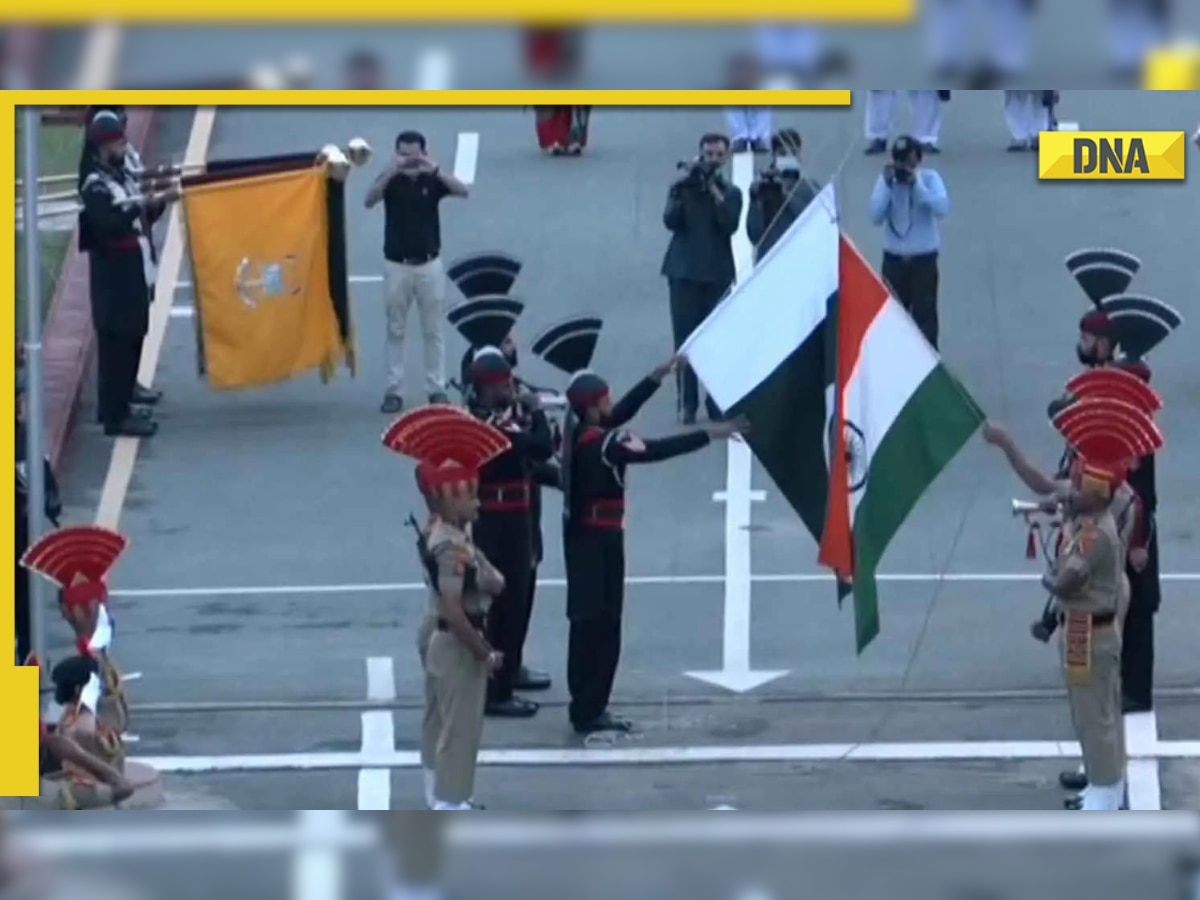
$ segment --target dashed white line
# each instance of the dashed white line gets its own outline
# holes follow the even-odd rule
[[[393,713],[389,711],[373,710],[361,714],[362,739],[361,748],[363,756],[368,758],[394,752],[396,739]],[[357,790],[357,810],[387,810],[391,808],[391,772],[386,768],[364,768],[358,773]],[[369,700],[380,702],[394,700],[396,696],[396,686],[393,661],[391,657],[372,657],[367,659],[367,695]]]

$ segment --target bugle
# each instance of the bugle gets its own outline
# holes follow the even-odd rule
[[[363,137],[354,137],[343,147],[329,143],[313,153],[315,161],[325,166],[330,177],[340,181],[345,181],[351,170],[366,165],[373,155],[373,148]],[[161,190],[171,187],[179,187],[180,180],[189,176],[205,174],[207,168],[206,164],[170,164],[162,166],[149,167],[135,175],[143,186]],[[41,194],[39,198],[39,218],[58,215],[76,211],[80,208],[78,192],[73,189]],[[79,176],[73,174],[61,176],[62,180],[74,180]],[[23,203],[19,196],[17,202],[18,209]],[[18,189],[22,183],[17,180]]]
[[[1015,499],[1011,500],[1011,513],[1013,517],[1055,516],[1060,512],[1061,504],[1057,501],[1048,499],[1041,501],[1029,501]]]

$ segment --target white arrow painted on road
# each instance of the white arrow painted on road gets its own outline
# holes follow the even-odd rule
[[[752,500],[764,500],[764,494],[751,492],[752,454],[743,441],[728,441],[727,490],[714,496],[725,503],[725,581],[722,662],[721,670],[687,672],[687,676],[739,693],[745,693],[788,674],[786,670],[776,671],[751,669],[751,595],[750,534]]]
[[[765,493],[752,491],[752,454],[747,444],[739,440],[727,441],[727,466],[726,489],[714,495],[714,500],[725,503],[725,584],[723,635],[723,661],[721,670],[687,672],[687,676],[739,693],[745,693],[785,675],[787,671],[755,671],[750,666],[751,622],[751,557],[750,534],[752,502],[765,500]],[[753,154],[745,153],[733,156],[732,181],[741,191],[744,199],[740,226],[732,241],[737,281],[742,282],[753,266],[753,250],[746,232],[746,216],[748,212],[750,188],[754,174]]]

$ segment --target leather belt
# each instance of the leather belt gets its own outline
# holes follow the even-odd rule
[[[624,501],[619,499],[599,500],[585,504],[580,519],[581,524],[594,528],[612,530],[620,530],[624,528],[625,506]]]
[[[528,511],[531,507],[532,497],[531,484],[527,481],[512,482],[481,485],[478,493],[481,511],[512,512]]]

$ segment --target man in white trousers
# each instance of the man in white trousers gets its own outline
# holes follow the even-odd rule
[[[943,118],[942,107],[948,92],[933,90],[910,90],[905,92],[908,96],[912,114],[911,133],[928,155],[940,153],[939,141]],[[895,130],[900,91],[890,90],[871,90],[867,92],[865,117],[866,155],[879,155],[886,152],[889,138]]]
[[[732,150],[735,154],[750,151],[757,153],[769,153],[772,130],[772,111],[770,107],[730,107],[725,110]],[[761,70],[755,58],[742,53],[731,60],[729,74],[730,88],[734,90],[749,90],[759,87]]]
[[[405,335],[412,306],[416,304],[423,341],[426,391],[430,403],[446,403],[444,326],[446,278],[441,256],[440,202],[447,197],[468,197],[468,188],[450,172],[445,171],[428,156],[426,138],[418,131],[403,131],[396,138],[394,156],[367,191],[364,203],[368,210],[381,203],[384,207],[384,295],[387,327],[388,384],[380,411],[393,416],[403,411]]]
[[[1037,150],[1039,145],[1039,136],[1042,131],[1054,130],[1053,109],[1053,98],[1057,92],[1034,90],[1004,90],[1003,108],[1005,119],[1011,137],[1008,152],[1019,152]]]

